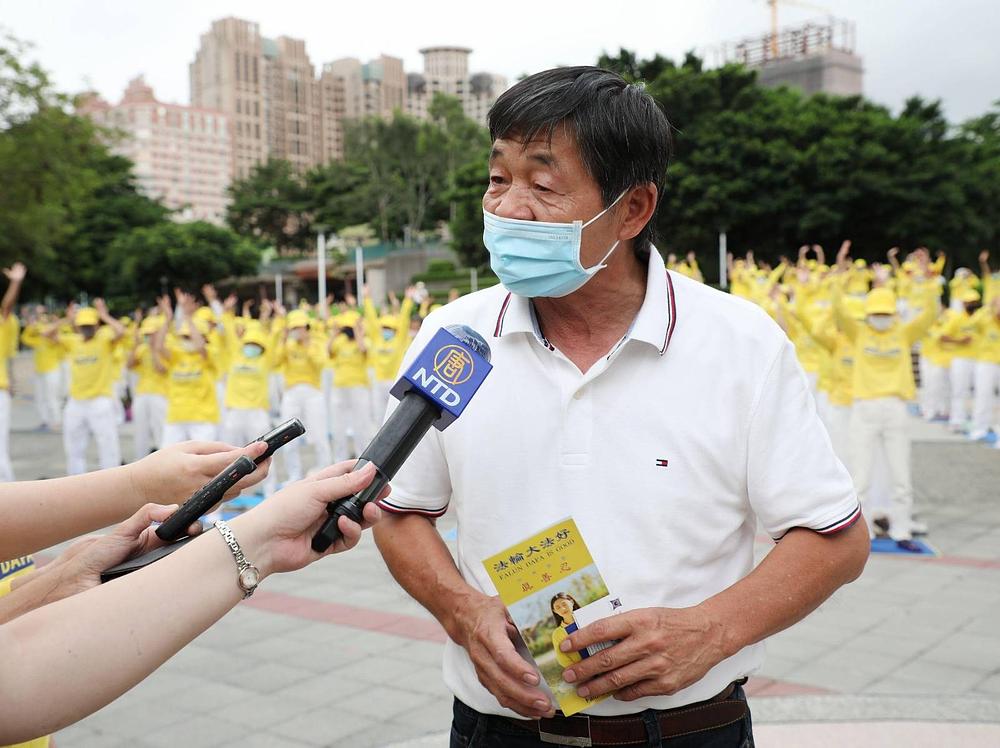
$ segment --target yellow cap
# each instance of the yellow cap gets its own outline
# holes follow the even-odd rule
[[[392,315],[384,315],[379,318],[379,323],[382,327],[386,327],[395,329],[398,322],[398,318]]]
[[[298,309],[288,312],[287,319],[287,328],[292,329],[309,326],[309,318],[306,312],[302,310]]]
[[[970,288],[963,291],[958,299],[964,303],[974,303],[980,301],[981,297],[978,291]]]
[[[143,320],[140,327],[140,334],[144,335],[156,333],[164,323],[163,317],[150,317]]]
[[[262,329],[248,329],[241,339],[242,344],[255,344],[263,348],[267,348],[267,338]]]
[[[335,320],[338,326],[343,327],[353,327],[360,318],[361,314],[354,310],[348,310],[336,316]]]
[[[78,310],[74,318],[74,325],[79,326],[95,326],[100,323],[100,319],[96,309],[89,307],[83,307]]]
[[[854,266],[857,268],[863,268],[867,267],[867,263],[865,259],[861,258],[855,259]]]
[[[865,298],[864,305],[864,312],[866,315],[875,314],[896,314],[896,295],[888,288],[880,287],[869,292]]]

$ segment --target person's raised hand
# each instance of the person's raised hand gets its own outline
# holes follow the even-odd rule
[[[449,633],[456,642],[465,648],[474,665],[479,681],[498,701],[500,705],[530,719],[551,716],[555,711],[550,699],[538,686],[540,681],[534,666],[526,661],[516,650],[514,643],[519,634],[508,618],[505,607],[498,597],[471,591],[457,611]]]
[[[989,263],[988,262],[990,255],[989,250],[983,249],[979,254],[978,258],[980,263],[983,264]]]
[[[584,698],[593,698],[606,694],[613,694],[617,700],[630,701],[648,696],[671,695],[701,679],[709,670],[728,656],[725,645],[725,626],[697,606],[688,608],[647,608],[627,612],[600,620],[582,628],[567,637],[560,646],[562,652],[579,651],[585,647],[614,640],[614,645],[565,669],[562,679],[577,686],[577,693]]]
[[[241,544],[253,551],[251,557],[263,576],[300,569],[324,556],[356,547],[363,531],[381,519],[381,511],[373,500],[363,508],[364,523],[360,525],[345,517],[340,518],[338,524],[342,537],[321,555],[311,548],[312,539],[328,518],[327,503],[353,495],[367,487],[376,475],[374,465],[368,463],[360,470],[352,472],[357,461],[351,460],[335,464],[303,480],[290,484],[245,514],[229,522]],[[385,498],[389,493],[388,485],[378,498]]]
[[[20,283],[25,279],[27,272],[26,266],[20,262],[15,262],[11,267],[3,269],[3,273],[10,282],[15,282]]]
[[[142,501],[183,502],[240,456],[244,455],[253,460],[265,452],[267,448],[265,442],[256,442],[247,447],[239,448],[220,442],[188,441],[166,447],[126,466],[135,493]],[[271,462],[270,457],[225,493],[224,498],[229,499],[238,496],[241,491],[262,481],[267,475]]]

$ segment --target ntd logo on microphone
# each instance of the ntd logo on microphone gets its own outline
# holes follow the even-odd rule
[[[430,341],[390,392],[399,400],[410,390],[416,389],[442,409],[442,415],[434,424],[440,431],[460,416],[469,401],[479,388],[492,368],[490,363],[462,341],[444,329],[440,329]]]

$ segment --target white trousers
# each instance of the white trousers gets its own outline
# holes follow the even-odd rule
[[[97,444],[100,469],[107,469],[121,465],[121,453],[118,430],[117,411],[112,397],[100,397],[86,400],[69,399],[65,408],[63,422],[63,440],[66,457],[68,474],[73,475],[87,472],[86,453],[91,435]]]
[[[353,453],[358,454],[366,447],[371,437],[371,392],[367,386],[358,386],[354,387],[334,387],[335,406],[333,424],[335,461],[347,460],[351,455],[352,451],[348,446],[348,432],[353,436]]]
[[[374,381],[372,389],[372,425],[373,437],[375,432],[384,420],[388,404],[391,397],[390,391],[395,381],[392,380],[383,382],[379,381]]]
[[[982,361],[977,361],[974,372],[974,393],[973,416],[971,435],[982,436],[993,426],[1000,434],[1000,417],[996,411],[1000,400],[997,395],[1000,388],[1000,364]]]
[[[855,485],[870,524],[871,518],[868,503],[872,488],[873,470],[878,447],[883,446],[891,482],[891,493],[888,514],[891,537],[895,540],[912,539],[912,517],[913,499],[910,469],[910,441],[907,429],[907,412],[905,402],[899,398],[889,397],[854,401],[850,421],[851,456],[850,462]]]
[[[132,406],[134,459],[139,461],[153,450],[159,447],[165,426],[168,403],[166,396],[146,393],[135,396]]]
[[[165,423],[160,447],[164,447],[181,442],[190,440],[199,441],[214,441],[217,437],[217,424],[206,422],[179,422],[175,423]]]
[[[940,416],[946,416],[949,412],[949,369],[935,364],[922,355],[920,359],[921,375],[921,396],[920,400],[922,415],[928,420]]]
[[[35,405],[42,425],[54,426],[59,424],[61,420],[61,410],[59,405],[62,391],[62,370],[58,367],[48,373],[35,373],[34,388]]]
[[[974,382],[975,359],[956,358],[952,360],[950,372],[951,402],[949,425],[953,427],[964,427],[969,417],[969,400]]]
[[[293,417],[299,418],[307,430],[304,436],[290,442],[281,449],[289,481],[297,481],[303,477],[303,473],[300,442],[303,438],[314,449],[315,459],[315,467],[322,468],[331,463],[331,453],[326,424],[326,411],[322,390],[305,384],[298,384],[286,390],[282,398],[280,420],[283,422]]]
[[[221,440],[235,446],[244,446],[268,432],[271,428],[270,416],[265,409],[231,409],[226,411],[222,421]],[[274,493],[277,486],[276,471],[272,463],[272,467],[262,487],[266,497]]]
[[[335,407],[333,391],[334,389],[334,371],[330,368],[324,368],[321,375],[321,385],[324,402],[326,422],[326,431],[328,439],[333,439],[333,426],[336,415],[334,411]]]
[[[11,419],[11,400],[9,390],[0,390],[0,482],[12,482],[14,478],[9,452],[9,439]]]

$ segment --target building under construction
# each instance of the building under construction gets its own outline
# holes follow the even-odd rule
[[[798,88],[807,94],[824,93],[846,96],[861,94],[863,89],[863,66],[861,57],[855,53],[856,35],[854,22],[830,18],[823,22],[810,22],[798,27],[781,29],[772,28],[771,32],[757,37],[723,44],[711,51],[716,65],[738,63],[757,70],[760,84],[771,87],[788,86]]]

